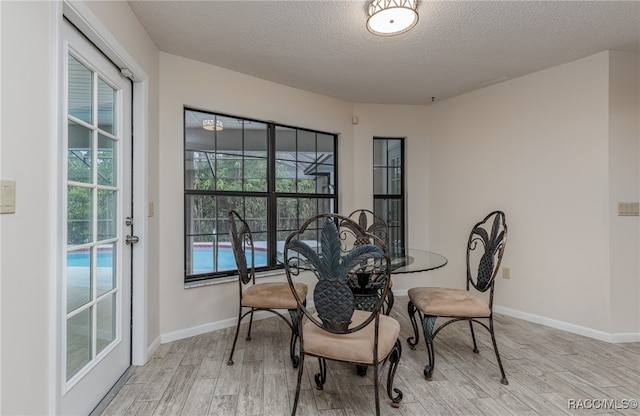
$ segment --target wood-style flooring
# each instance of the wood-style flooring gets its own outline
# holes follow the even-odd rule
[[[640,343],[611,344],[502,315],[494,317],[499,350],[510,385],[503,386],[489,336],[483,328],[476,329],[480,352],[473,354],[468,323],[454,323],[442,331],[435,340],[436,363],[432,381],[424,380],[423,371],[427,358],[422,333],[416,350],[410,350],[405,339],[412,334],[406,310],[407,297],[397,297],[392,315],[401,322],[403,350],[394,385],[403,391],[404,397],[399,408],[392,408],[385,392],[386,370],[382,379],[380,395],[382,415],[426,416],[431,415],[589,415],[593,414],[640,415],[640,410],[631,407],[640,399]],[[234,328],[229,328],[161,345],[147,364],[136,368],[101,415],[265,415],[290,415],[298,373],[291,365],[288,355],[289,331],[281,319],[274,317],[254,322],[251,341],[245,341],[247,323],[240,335],[232,367],[226,364],[233,340]],[[372,372],[360,378],[352,365],[328,362],[328,378],[324,390],[317,390],[312,378],[318,368],[317,359],[308,358],[305,362],[305,373],[297,415],[346,416],[375,414]]]

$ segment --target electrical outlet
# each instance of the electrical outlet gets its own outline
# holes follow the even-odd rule
[[[505,279],[510,279],[510,268],[508,267],[502,267],[502,278]]]

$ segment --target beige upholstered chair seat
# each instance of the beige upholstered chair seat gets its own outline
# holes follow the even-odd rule
[[[287,282],[273,282],[271,283],[261,283],[250,286],[243,292],[242,299],[242,306],[247,307],[270,309],[297,309],[298,305]],[[295,283],[294,285],[300,299],[306,299],[307,293],[307,286],[303,283]]]
[[[411,301],[423,314],[431,316],[466,317],[489,317],[491,313],[488,303],[483,299],[470,293],[469,291],[465,290],[435,287],[417,287],[409,290],[408,295]]]
[[[334,334],[323,330],[308,320],[304,325],[303,331],[304,335],[304,349],[306,353],[312,354],[332,359],[364,364],[373,364],[374,336],[374,321],[361,330],[350,334]],[[379,324],[378,355],[380,360],[387,356],[393,348],[398,338],[400,330],[400,325],[395,319],[381,314]],[[352,316],[351,328],[363,322],[370,316],[371,312],[355,310]],[[317,315],[313,316],[318,319]]]

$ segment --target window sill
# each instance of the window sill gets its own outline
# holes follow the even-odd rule
[[[219,278],[215,278],[192,282],[188,282],[184,284],[184,288],[187,289],[200,288],[198,287],[208,286],[231,283],[237,283],[238,279],[238,275]],[[272,270],[256,273],[256,279],[267,277],[283,275],[286,273],[282,268],[277,270]]]

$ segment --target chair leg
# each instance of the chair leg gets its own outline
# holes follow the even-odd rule
[[[302,379],[304,371],[304,354],[301,350],[300,359],[298,367],[298,376],[295,396],[292,411],[291,416],[295,416],[296,414],[301,388]]]
[[[394,304],[394,295],[391,289],[389,289],[387,293],[387,296],[384,302],[383,307],[383,313],[388,316],[390,315],[392,308]]]
[[[479,351],[477,347],[477,345],[474,331],[473,326],[473,321],[471,320],[469,320],[470,329],[473,342],[473,352],[477,354]]]
[[[387,391],[388,397],[392,400],[391,407],[398,408],[403,396],[402,392],[398,389],[393,387],[394,380],[396,371],[401,357],[402,349],[400,340],[398,339],[395,344],[395,346],[391,353],[389,357],[389,367],[387,379]],[[397,395],[393,396],[394,391]]]
[[[247,335],[246,340],[249,341],[251,340],[251,334],[254,311],[254,308],[252,308],[250,314],[250,318],[248,331]]]
[[[493,320],[491,316],[489,319],[490,323],[490,331],[489,331],[491,335],[493,347],[500,370],[501,374],[501,384],[505,385],[509,384],[504,371],[503,367],[498,350],[497,344],[496,342],[493,324]]]
[[[236,345],[238,339],[239,331],[242,319],[242,307],[240,307],[236,329],[233,343],[232,348],[229,359],[228,360],[227,365],[232,365],[234,364],[233,357]]]
[[[379,389],[378,364],[377,363],[373,365],[373,369],[374,375],[373,373],[374,385],[374,392],[375,402],[376,416],[380,415],[379,391]]]
[[[326,381],[327,368],[326,361],[326,360],[322,358],[318,358],[320,372],[315,374],[314,378],[316,383],[316,388],[319,390],[323,390],[323,386]]]
[[[427,380],[431,379],[435,363],[435,357],[433,345],[433,333],[435,322],[437,317],[425,315],[422,319],[422,323],[424,336],[428,354],[428,363],[424,369],[424,375]]]
[[[291,319],[291,328],[292,332],[290,342],[290,357],[292,362],[293,368],[298,368],[299,358],[296,354],[295,348],[299,338],[298,317],[299,312],[298,309],[288,309]]]
[[[418,344],[419,338],[419,334],[418,327],[415,315],[416,313],[421,314],[410,300],[407,307],[408,314],[413,328],[414,336],[407,338],[407,342],[409,346],[414,351],[417,344]],[[420,315],[421,320],[423,318]]]

